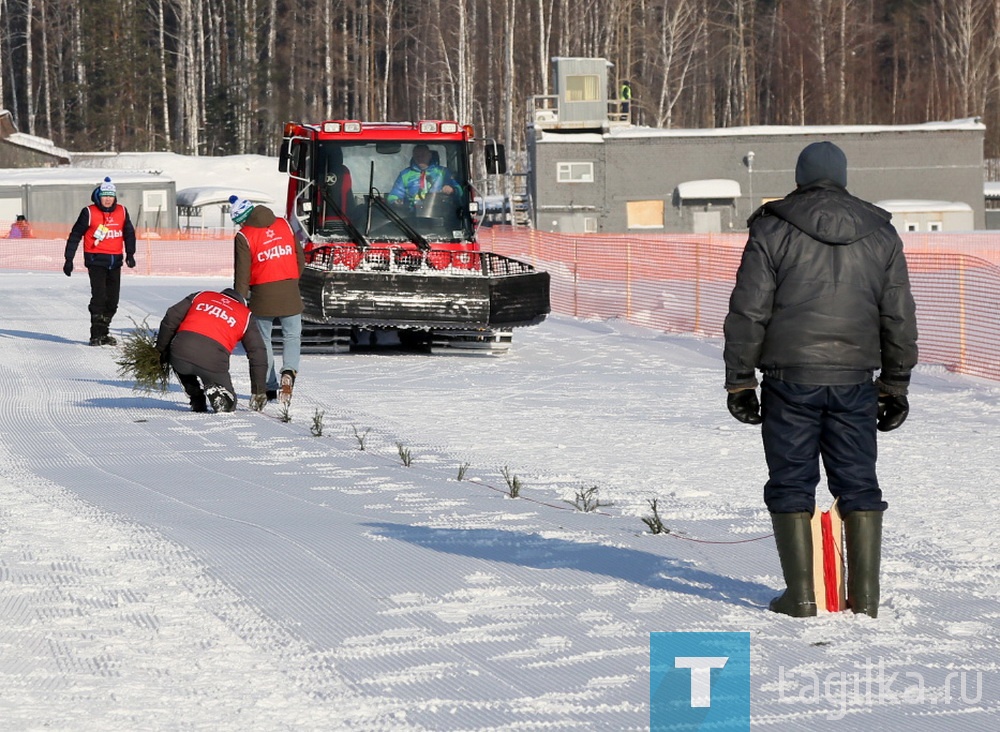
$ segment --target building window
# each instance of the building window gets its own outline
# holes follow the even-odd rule
[[[919,226],[918,222],[914,222],[907,221],[905,224],[905,232],[919,232]]]
[[[594,182],[594,166],[593,162],[561,162],[557,164],[557,181],[560,183],[590,183]]]
[[[662,229],[664,225],[664,200],[647,200],[645,201],[630,201],[626,203],[627,225],[628,229]]]
[[[583,221],[583,225],[584,233],[597,233],[598,229],[596,217],[584,217]]]
[[[599,77],[596,75],[577,75],[565,77],[565,102],[600,101],[599,88]]]
[[[938,232],[942,231],[942,221],[930,221],[928,224],[928,231],[933,232]]]
[[[143,191],[143,206],[146,212],[161,212],[167,210],[167,195],[166,191],[160,190]]]

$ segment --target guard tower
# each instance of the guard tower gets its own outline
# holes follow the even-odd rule
[[[613,127],[630,125],[630,116],[624,103],[628,100],[608,99],[608,70],[613,65],[604,58],[554,57],[553,61],[556,94],[533,96],[528,101],[528,126],[539,130],[556,131],[562,130],[574,132],[588,131],[605,132]]]

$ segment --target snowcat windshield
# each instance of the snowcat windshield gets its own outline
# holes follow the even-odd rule
[[[316,147],[313,214],[310,218],[311,232],[315,239],[330,242],[355,240],[358,232],[371,241],[409,241],[408,227],[429,242],[463,241],[471,238],[473,225],[469,215],[469,183],[467,177],[466,144],[459,142],[418,141],[414,142],[379,141],[364,142],[320,141]],[[406,223],[402,226],[383,210],[382,205],[369,205],[368,194],[392,207],[392,211]]]

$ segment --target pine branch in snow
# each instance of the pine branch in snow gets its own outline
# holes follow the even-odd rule
[[[116,361],[119,376],[134,382],[133,389],[139,391],[154,392],[152,391],[166,392],[169,387],[171,372],[170,365],[161,363],[160,354],[155,347],[157,332],[151,329],[144,318],[141,324],[132,319],[134,330],[123,336],[119,349],[119,356]]]

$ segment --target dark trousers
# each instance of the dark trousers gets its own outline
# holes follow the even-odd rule
[[[838,499],[840,512],[846,514],[855,511],[882,511],[886,509],[876,474],[877,448],[876,416],[878,390],[872,382],[843,386],[817,386],[793,384],[765,377],[761,389],[762,436],[769,477],[764,489],[765,504],[771,513],[813,512],[815,505],[815,489],[820,480],[819,461],[822,457],[830,493]]]
[[[121,267],[111,268],[93,266],[87,267],[91,289],[91,297],[89,305],[89,311],[92,316],[105,316],[110,321],[117,311],[119,303],[121,275]]]
[[[171,365],[188,396],[193,396],[198,393],[199,379],[202,387],[206,389],[216,385],[222,386],[235,396],[235,391],[230,373],[210,371],[188,361],[171,357]]]

